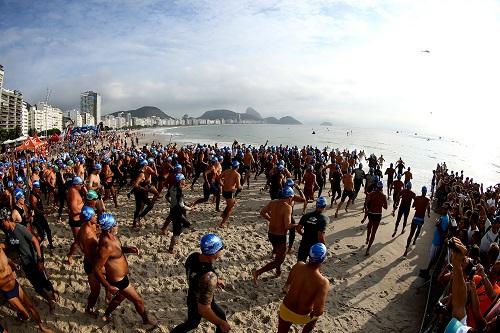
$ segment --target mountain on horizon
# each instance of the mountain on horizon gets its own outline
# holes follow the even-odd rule
[[[132,117],[145,118],[155,116],[161,119],[174,119],[174,118],[166,114],[165,112],[158,108],[153,106],[144,106],[134,110],[122,111],[117,111],[110,114],[116,117],[117,116],[121,113],[126,113],[124,114],[130,113]]]
[[[254,108],[248,107],[244,113],[238,113],[234,111],[225,109],[219,109],[207,111],[205,112],[199,117],[196,119],[204,119],[215,120],[219,119],[230,120],[244,120],[251,121],[260,122],[268,124],[282,124],[297,125],[302,123],[290,116],[286,116],[279,119],[272,117],[263,118]]]

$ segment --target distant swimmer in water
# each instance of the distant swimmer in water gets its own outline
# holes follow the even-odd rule
[[[316,134],[317,133],[313,130],[312,134]]]

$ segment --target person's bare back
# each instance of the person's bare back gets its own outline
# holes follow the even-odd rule
[[[289,283],[288,290],[283,302],[288,309],[300,315],[305,315],[310,314],[313,316],[318,316],[322,314],[326,298],[329,288],[329,281],[320,272],[317,265],[309,263],[299,262],[291,269],[287,284]]]
[[[282,200],[273,200],[268,204],[268,208],[271,213],[269,214],[271,219],[269,223],[269,233],[276,235],[286,235],[291,222],[291,215],[292,207],[286,203]]]

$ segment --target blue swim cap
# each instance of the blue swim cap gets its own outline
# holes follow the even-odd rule
[[[322,196],[323,197],[319,197],[316,202],[316,208],[325,208],[327,205],[327,200],[326,198]]]
[[[84,206],[81,211],[80,216],[81,219],[85,222],[86,222],[90,221],[95,214],[96,214],[94,208],[93,208],[89,206]]]
[[[108,213],[104,213],[99,217],[98,222],[101,230],[106,231],[108,231],[118,224],[116,222],[116,221],[113,215],[112,215]]]
[[[17,191],[14,192],[15,196],[15,200],[16,202],[19,201],[19,200],[24,198],[24,194],[22,190],[20,188],[19,191],[15,192]]]
[[[83,185],[83,179],[82,181],[81,177],[77,176],[75,176],[72,181],[72,185]]]
[[[170,162],[172,161],[172,157],[170,156],[168,156],[166,160]]]
[[[326,246],[322,243],[317,243],[312,246],[311,247],[309,253],[309,262],[314,263],[322,263],[325,259],[327,255],[327,250]]]
[[[412,188],[412,184],[409,180],[409,182],[407,182],[405,187],[408,189],[411,189]]]
[[[282,190],[282,197],[285,198],[290,198],[290,197],[294,196],[294,192],[292,188],[288,186],[285,186]]]
[[[348,173],[352,173],[352,167],[348,167]]]
[[[16,182],[19,183],[23,183],[24,181],[22,177],[18,176],[16,179]]]
[[[150,158],[147,160],[149,164],[154,164],[154,158]]]
[[[178,164],[176,164],[174,168],[174,170],[178,171],[182,171],[182,165]]]
[[[384,185],[383,180],[382,182],[381,180],[377,182],[377,186],[379,189],[383,189]]]
[[[221,162],[223,161],[223,157],[222,156],[218,156],[218,161]]]
[[[40,167],[39,166],[35,166],[33,169],[35,172],[40,171]]]
[[[175,175],[175,178],[177,182],[179,182],[185,179],[185,176],[181,173],[179,173]]]
[[[94,167],[95,170],[101,170],[102,169],[102,165],[98,163],[96,163]]]
[[[283,160],[279,160],[279,163],[277,164],[284,166],[285,165],[285,161]]]
[[[427,193],[427,187],[425,186],[423,186],[421,190],[423,194],[424,193]]]
[[[32,187],[36,189],[40,189],[40,181],[38,180],[36,180],[32,182]]]
[[[293,179],[291,178],[287,178],[285,184],[286,186],[290,187],[294,187],[295,184]]]
[[[235,161],[232,162],[232,167],[233,169],[237,169],[238,168],[240,164],[239,162],[235,160]]]
[[[148,165],[148,161],[143,159],[143,160],[140,161],[140,166],[143,167],[147,166]]]
[[[374,184],[378,183],[379,179],[379,177],[378,176],[374,176],[373,179],[373,183],[376,183]]]
[[[8,181],[7,183],[7,187],[12,188],[14,185],[15,184],[11,181]]]
[[[201,253],[208,256],[216,254],[218,252],[223,249],[223,244],[222,240],[218,235],[210,233],[205,235],[201,238],[200,245]]]
[[[284,171],[284,166],[280,164],[277,166],[277,170],[280,172]]]

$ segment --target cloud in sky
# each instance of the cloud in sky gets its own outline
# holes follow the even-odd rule
[[[79,106],[79,93],[86,90],[97,91],[102,94],[104,113],[154,104],[172,115],[197,114],[212,108],[230,108],[240,112],[250,105],[266,115],[292,115],[306,122],[331,119],[389,126],[420,127],[425,124],[428,130],[453,132],[453,127],[469,124],[491,128],[481,117],[495,117],[500,103],[496,89],[500,79],[500,46],[496,41],[500,30],[499,5],[496,1],[363,0],[343,1],[203,1],[125,0],[48,1],[0,0],[0,61],[6,68],[6,87],[20,89],[31,103],[42,100],[47,86],[53,90],[52,103],[66,108]],[[460,119],[471,114],[480,117],[465,121]],[[419,52],[429,48],[430,54]]]

